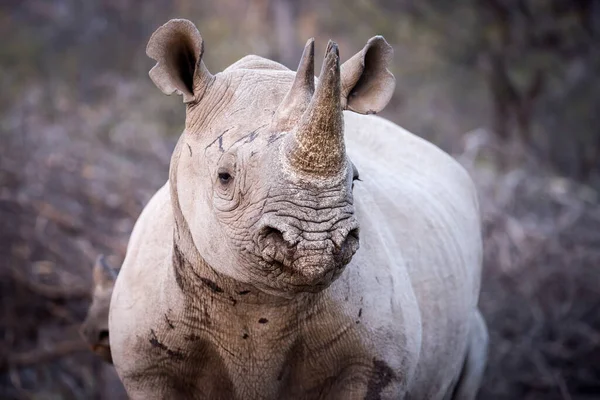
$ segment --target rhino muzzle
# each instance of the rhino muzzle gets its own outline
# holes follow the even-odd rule
[[[277,218],[267,218],[261,223],[256,236],[256,243],[260,258],[264,259],[266,270],[278,270],[290,285],[306,287],[306,290],[318,290],[327,286],[342,272],[344,267],[348,264],[359,247],[359,232],[357,220],[353,216],[333,224],[328,228],[322,228],[319,224],[309,225],[302,229],[297,228],[292,221],[288,222]]]

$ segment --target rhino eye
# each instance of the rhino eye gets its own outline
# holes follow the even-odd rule
[[[227,172],[219,172],[218,175],[219,180],[222,184],[226,184],[230,182],[232,178],[230,174]]]
[[[360,181],[359,174],[358,170],[354,164],[352,164],[353,180],[353,181],[358,180]]]
[[[353,169],[352,186],[352,190],[354,187],[354,181],[361,181],[360,176],[359,178],[359,173],[353,163],[352,165]]]

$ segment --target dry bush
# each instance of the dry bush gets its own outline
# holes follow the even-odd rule
[[[484,219],[484,267],[481,306],[489,327],[491,340],[489,365],[480,399],[597,399],[600,395],[600,210],[597,193],[590,188],[562,178],[552,176],[532,164],[501,173],[496,160],[510,158],[506,148],[493,143],[492,137],[484,131],[475,131],[465,136],[466,150],[459,158],[470,171],[479,188]]]
[[[140,89],[106,76],[98,79],[95,85],[108,93],[107,99],[93,103],[78,102],[66,87],[55,87],[50,105],[44,101],[50,96],[37,86],[28,88],[26,96],[3,115],[0,134],[0,311],[0,398],[117,398],[119,385],[110,387],[108,396],[104,388],[115,374],[105,373],[103,364],[89,352],[77,332],[90,303],[91,267],[98,252],[122,257],[134,222],[150,195],[166,180],[170,153],[175,140],[165,138],[164,127],[157,120],[144,118],[144,112],[158,119],[160,115]],[[139,105],[136,109],[125,112],[132,103]]]

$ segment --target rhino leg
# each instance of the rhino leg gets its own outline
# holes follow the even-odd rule
[[[460,376],[456,385],[446,398],[450,400],[474,400],[480,387],[484,372],[487,359],[488,337],[488,333],[486,325],[478,309],[472,319],[470,334],[470,341],[465,360]]]

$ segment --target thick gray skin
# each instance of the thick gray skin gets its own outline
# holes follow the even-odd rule
[[[114,364],[131,398],[266,399],[322,398],[341,399],[474,399],[486,360],[487,332],[477,308],[482,254],[479,213],[475,190],[469,176],[452,158],[427,142],[378,117],[343,112],[345,152],[330,151],[305,164],[290,157],[289,144],[306,117],[293,114],[299,105],[288,99],[296,74],[273,62],[252,55],[212,77],[201,62],[202,42],[190,22],[175,20],[164,26],[151,40],[148,53],[164,65],[150,75],[164,92],[180,91],[188,104],[185,130],[173,154],[169,180],[148,203],[135,226],[111,302],[109,329]],[[320,82],[341,82],[341,91],[323,91],[318,85],[316,94],[333,93],[341,107],[363,113],[382,109],[394,87],[385,68],[387,42],[373,39],[362,51],[336,71],[337,49],[329,46]],[[195,68],[180,68],[169,58],[170,51],[194,60]],[[152,46],[153,40],[183,33],[183,41]],[[313,166],[322,163],[336,168],[330,175]],[[234,177],[224,183],[218,178],[225,170]],[[330,127],[321,119],[309,127]],[[369,57],[367,50],[377,54],[367,62],[356,62]],[[178,52],[177,42],[192,49]],[[299,101],[302,112],[311,106]],[[353,182],[356,168],[361,180]]]

